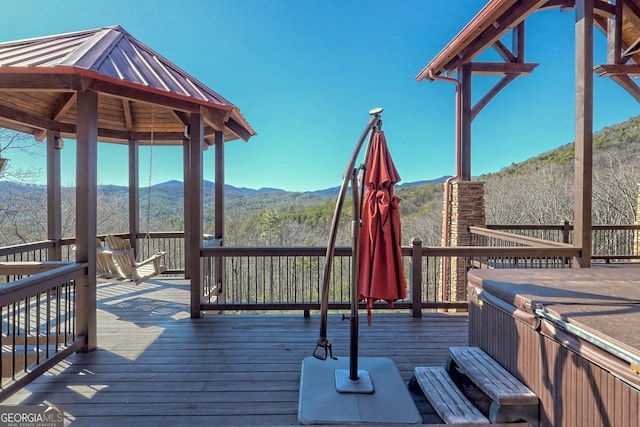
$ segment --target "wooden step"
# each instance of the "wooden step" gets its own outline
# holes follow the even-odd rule
[[[441,418],[448,424],[489,423],[489,421],[464,395],[458,388],[450,377],[445,368],[441,367],[416,367],[414,370],[414,378],[429,401]]]
[[[450,362],[448,368],[449,372],[453,367],[451,363],[455,363],[468,378],[492,400],[489,419],[494,423],[499,422],[527,421],[533,426],[537,426],[539,418],[539,399],[532,391],[479,347],[450,347]]]

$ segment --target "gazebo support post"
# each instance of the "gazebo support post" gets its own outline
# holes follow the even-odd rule
[[[48,260],[55,260],[60,261],[62,258],[62,248],[60,242],[62,237],[61,192],[61,160],[60,153],[61,145],[59,145],[60,137],[60,132],[48,130],[46,138],[47,168],[47,219],[48,239],[54,241],[54,246],[48,249]]]
[[[186,244],[189,248],[189,272],[191,283],[191,292],[190,305],[192,318],[199,318],[201,314],[200,304],[203,293],[202,266],[200,258],[200,251],[203,239],[202,211],[203,187],[202,180],[204,133],[204,125],[202,114],[192,112],[190,122],[190,144],[188,169],[189,173],[189,193],[190,204],[185,212],[189,227],[186,234]]]
[[[221,240],[224,246],[224,233],[225,223],[224,208],[225,200],[224,196],[225,180],[225,163],[224,136],[222,131],[215,131],[215,144],[214,142],[215,154],[215,219],[214,237]],[[224,272],[224,258],[220,257],[216,257],[215,262],[216,294],[219,302],[224,302],[224,285],[225,281]]]
[[[96,92],[88,91],[78,91],[77,96],[78,115],[77,120],[76,170],[76,263],[87,263],[87,276],[76,279],[77,335],[86,337],[85,344],[81,351],[90,351],[97,347],[97,324],[96,320],[97,312],[96,285],[96,251],[95,246],[97,230],[97,153],[98,119],[98,96]]]
[[[190,154],[191,148],[189,136],[185,136],[183,143],[183,170],[184,202],[184,242],[185,253],[184,264],[185,272],[184,276],[186,280],[191,278],[190,270],[191,266],[190,247],[188,243],[188,232],[190,229],[190,219],[188,214],[191,204],[191,193],[190,182],[191,178],[190,173]]]

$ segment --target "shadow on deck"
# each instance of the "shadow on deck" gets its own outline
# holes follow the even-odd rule
[[[76,354],[2,403],[6,405],[31,405],[47,403],[64,407],[68,426],[131,426],[296,425],[301,361],[312,353],[319,331],[319,315],[304,318],[301,314],[206,315],[198,320],[189,318],[189,286],[186,280],[159,278],[137,286],[126,283],[98,283],[98,350]],[[411,377],[415,366],[444,365],[450,346],[467,345],[468,319],[466,314],[427,314],[421,319],[412,318],[408,313],[396,314],[385,312],[373,315],[372,327],[361,321],[359,351],[360,357],[387,357],[394,361],[405,381]],[[336,356],[349,356],[349,322],[342,322],[340,315],[331,315],[327,326]],[[425,424],[442,422],[422,395],[412,394]]]

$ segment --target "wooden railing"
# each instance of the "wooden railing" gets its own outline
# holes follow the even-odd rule
[[[2,323],[2,347],[0,361],[0,369],[2,376],[0,382],[0,400],[19,389],[74,352],[82,348],[85,343],[85,337],[78,334],[78,326],[76,322],[76,279],[87,275],[87,264],[58,262],[19,261],[21,262],[0,262],[0,277],[21,277],[0,286],[0,316]]]
[[[0,316],[2,320],[2,345],[0,399],[18,389],[85,344],[86,337],[76,332],[82,328],[76,324],[76,278],[86,278],[87,265],[75,263],[74,239],[65,239],[59,242],[47,241],[0,248]],[[557,226],[491,226],[486,228],[470,227],[477,246],[455,247],[428,247],[418,239],[402,249],[404,273],[407,280],[407,298],[395,303],[393,309],[410,311],[413,316],[421,316],[424,310],[467,310],[467,302],[454,287],[465,286],[468,268],[567,267],[570,259],[579,255],[580,250],[571,246],[571,227],[565,224]],[[319,310],[325,251],[324,247],[224,247],[220,239],[210,239],[201,249],[204,283],[200,309],[216,311],[302,311],[307,315],[313,310]],[[593,242],[599,247],[610,245],[611,253],[597,252],[593,258],[605,261],[638,259],[635,242],[640,232],[640,226],[594,226]],[[159,251],[167,251],[166,261],[172,274],[182,274],[184,270],[184,241],[183,232],[138,235],[138,246],[144,257]],[[351,247],[337,247],[331,281],[329,308],[333,310],[348,310],[350,306]],[[463,260],[463,274],[451,279],[461,263],[452,261]],[[375,305],[374,310],[389,310],[389,306],[383,303]],[[53,254],[67,262],[52,262],[48,259]]]
[[[205,273],[205,289],[217,290],[203,296],[201,310],[240,310],[263,311],[274,310],[285,311],[302,310],[307,314],[312,310],[319,310],[326,249],[322,247],[232,247],[219,246],[202,248],[201,253]],[[472,247],[423,247],[421,240],[415,239],[412,246],[402,248],[405,276],[407,280],[407,299],[394,303],[393,310],[410,310],[414,316],[420,316],[423,310],[444,310],[457,309],[466,310],[466,300],[456,300],[451,288],[454,284],[445,278],[453,276],[452,272],[443,275],[444,259],[465,258],[469,267],[494,268],[495,260],[518,259],[567,259],[578,255],[580,250],[566,244],[553,244],[530,246]],[[334,269],[332,270],[329,309],[348,309],[350,303],[351,247],[337,247],[335,251]],[[387,304],[378,304],[375,309],[391,309]],[[518,263],[509,262],[500,267],[517,267]],[[221,263],[222,270],[215,269],[215,263]],[[462,277],[459,281],[466,284],[466,278]],[[453,263],[449,263],[449,268],[454,269]]]

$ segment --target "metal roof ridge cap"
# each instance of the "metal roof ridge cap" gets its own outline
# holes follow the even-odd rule
[[[60,65],[76,67],[90,70],[94,70],[95,65],[103,61],[117,43],[124,37],[122,33],[111,28],[103,28],[94,31],[96,32],[80,46],[64,58],[60,63]],[[94,50],[100,47],[103,42],[106,42],[104,48],[97,57],[88,55],[91,53],[95,53]]]
[[[214,90],[210,88],[199,80],[191,75],[171,61],[144,43],[139,40],[129,33],[123,30],[124,32],[124,36],[128,39],[137,47],[146,51],[157,61],[161,63],[162,65],[171,69],[175,72],[180,75],[193,86],[198,86],[197,90],[206,92],[213,97],[219,100],[222,105],[235,106],[234,104]]]

